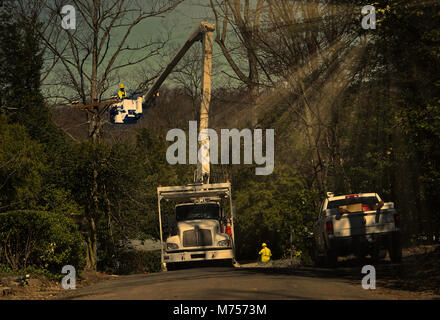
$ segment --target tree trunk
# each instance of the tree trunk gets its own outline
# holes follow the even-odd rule
[[[99,209],[98,188],[98,172],[95,166],[93,173],[93,185],[90,196],[92,202],[91,211],[88,219],[89,223],[88,245],[87,250],[87,266],[89,269],[96,270],[97,264],[97,239],[95,219],[93,215],[97,214]],[[99,1],[95,0],[93,2],[94,6],[92,15],[93,33],[92,60],[92,69],[90,82],[91,90],[90,92],[92,103],[98,102],[97,82],[98,54],[97,50],[98,46],[98,34],[99,30],[98,25],[98,21]],[[101,128],[102,124],[99,117],[99,107],[94,107],[94,109],[89,122],[89,139],[91,139],[94,144],[98,142],[101,134]]]
[[[88,219],[89,221],[89,227],[87,239],[87,258],[86,265],[87,269],[94,270],[96,271],[97,263],[97,239],[96,230],[95,219],[92,217]]]
[[[93,186],[90,195],[92,203],[90,210],[88,214],[88,234],[87,243],[87,268],[89,269],[96,270],[97,264],[97,236],[96,229],[95,214],[97,214],[99,209],[98,188],[98,181],[97,183],[98,173],[96,167],[94,167],[93,172]]]

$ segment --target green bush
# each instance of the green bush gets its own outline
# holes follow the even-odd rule
[[[0,213],[0,263],[7,265],[14,270],[32,267],[44,269],[56,274],[60,273],[63,265],[73,265],[77,270],[81,270],[84,266],[85,259],[84,255],[85,251],[82,237],[73,221],[70,218],[63,215],[50,212],[30,210],[19,210]]]
[[[33,277],[38,276],[43,276],[48,279],[56,281],[61,281],[65,274],[60,273],[60,269],[55,273],[53,273],[45,269],[38,268],[31,266],[29,266],[24,269],[16,269],[14,270],[9,267],[5,265],[0,265],[0,277],[5,276],[15,276],[17,277],[22,276],[26,274],[30,274],[32,278]],[[77,272],[77,275],[81,273]]]
[[[118,267],[116,272],[120,274],[127,274],[149,272],[147,273],[157,272],[161,270],[161,263],[160,252],[148,251],[132,250],[128,251],[122,251],[118,256]]]

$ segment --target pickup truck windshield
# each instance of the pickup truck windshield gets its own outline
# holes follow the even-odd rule
[[[374,196],[370,197],[356,197],[337,200],[329,201],[327,207],[327,209],[336,209],[340,207],[341,206],[355,204],[361,203],[366,209],[370,208],[370,210],[372,209],[374,205],[378,203],[380,201]]]
[[[198,219],[219,219],[219,206],[216,204],[194,204],[192,205],[185,205],[176,207],[176,213],[177,221],[191,220]]]

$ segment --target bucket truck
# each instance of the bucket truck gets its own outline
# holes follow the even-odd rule
[[[104,106],[103,112],[109,110],[112,123],[123,124],[136,122],[142,115],[143,105],[153,104],[161,85],[186,53],[196,42],[201,42],[203,51],[202,78],[202,89],[199,134],[199,148],[201,155],[197,165],[194,183],[183,186],[157,187],[160,232],[162,269],[166,270],[185,262],[214,260],[227,262],[237,266],[235,259],[234,214],[232,200],[231,183],[228,181],[220,183],[210,183],[209,138],[207,134],[211,93],[212,54],[214,25],[202,21],[181,48],[177,52],[170,62],[155,81],[146,94],[135,99],[113,100],[81,106],[73,106],[76,108],[88,110],[93,107]],[[175,206],[174,216],[176,224],[174,230],[164,242],[163,236],[161,204],[162,200],[174,202]]]
[[[147,100],[156,93],[160,85],[178,62],[195,42],[201,41],[203,50],[202,79],[202,90],[199,135],[199,149],[202,153],[198,163],[194,183],[183,186],[161,186],[157,187],[161,250],[161,261],[163,270],[171,269],[187,262],[206,261],[224,262],[237,265],[235,258],[234,213],[232,199],[231,183],[227,181],[222,183],[210,183],[209,139],[206,133],[208,128],[209,110],[211,95],[211,79],[213,38],[214,25],[202,22],[198,28],[194,31],[150,89],[145,96]],[[163,236],[162,213],[161,206],[162,200],[174,202],[175,207],[174,216],[176,224],[173,232],[169,234],[168,238],[164,241]]]

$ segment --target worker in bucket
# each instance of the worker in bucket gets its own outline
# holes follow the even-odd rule
[[[120,100],[122,100],[126,98],[127,97],[127,93],[126,93],[124,84],[120,84],[120,88],[118,92],[118,96]]]
[[[267,247],[266,243],[263,243],[262,246],[262,248],[259,253],[260,257],[260,261],[263,263],[266,263],[270,261],[271,259],[272,253],[271,255],[271,250],[268,248]]]

